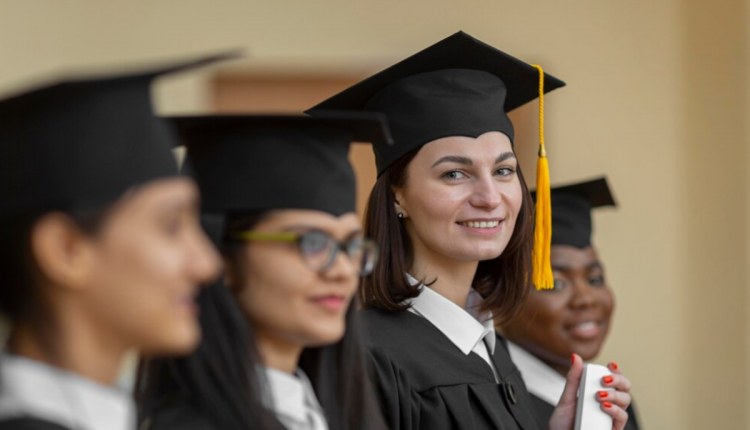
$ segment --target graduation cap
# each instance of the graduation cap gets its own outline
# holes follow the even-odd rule
[[[374,113],[330,112],[319,118],[297,115],[223,115],[172,117],[171,120],[187,148],[187,160],[201,190],[203,211],[210,213],[250,212],[277,209],[313,209],[337,215],[356,211],[356,181],[354,171],[348,160],[349,147],[352,142],[370,142],[376,145],[392,144],[384,116]]]
[[[537,174],[537,189],[549,189],[549,173],[544,146],[543,119],[543,97],[545,93],[564,86],[564,82],[544,72],[540,66],[530,65],[462,32],[459,32],[364,80],[311,108],[307,113],[314,116],[327,109],[374,111],[384,113],[388,118],[395,142],[394,147],[374,147],[379,176],[399,158],[436,139],[451,136],[477,137],[489,131],[502,132],[513,141],[514,135],[513,126],[506,113],[532,100],[540,99],[540,157]],[[540,288],[552,288],[554,284],[549,257],[551,226],[548,194],[542,193],[536,212],[535,247],[533,281]]]
[[[593,227],[591,213],[593,209],[609,206],[617,206],[605,176],[589,181],[552,188],[551,192],[552,212],[552,245],[566,245],[582,249],[591,246]],[[531,195],[536,198],[535,192]]]
[[[312,116],[323,110],[359,110],[383,112],[388,118],[395,143],[392,147],[374,147],[379,176],[397,159],[431,141],[447,136],[466,136],[475,138],[489,131],[500,131],[513,140],[513,125],[505,113],[539,97],[539,72],[532,66],[474,38],[464,32],[459,32],[364,80],[320,103],[306,112]],[[544,73],[544,90],[548,92],[565,85],[561,80]]]
[[[154,115],[150,93],[150,84],[156,77],[198,67],[237,56],[233,53],[205,57],[139,72],[109,76],[63,79],[51,84],[0,100],[0,213],[25,213],[50,210],[94,209],[105,206],[118,198],[128,189],[151,180],[178,174],[177,166],[170,149],[176,145],[176,137],[167,122]]]

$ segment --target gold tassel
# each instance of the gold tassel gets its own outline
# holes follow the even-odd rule
[[[532,281],[537,289],[551,289],[554,285],[550,256],[552,227],[551,216],[551,200],[549,166],[546,154],[544,136],[544,73],[542,67],[538,65],[533,65],[539,72],[539,134],[540,144],[537,168],[536,191],[535,230],[534,236]]]

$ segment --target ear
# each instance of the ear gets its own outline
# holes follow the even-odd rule
[[[36,222],[31,233],[31,251],[34,258],[44,279],[53,285],[73,290],[80,290],[85,289],[94,263],[91,239],[66,215],[58,212],[45,215]]]
[[[408,211],[404,197],[403,190],[400,188],[391,188],[394,195],[395,205],[395,210],[397,214],[399,213],[403,214],[403,218],[408,218]]]

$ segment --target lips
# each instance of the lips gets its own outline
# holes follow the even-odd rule
[[[491,229],[495,228],[499,225],[500,221],[498,220],[491,220],[489,221],[466,221],[458,222],[458,224],[466,227],[480,229]]]
[[[602,320],[598,319],[587,319],[585,320],[581,320],[575,323],[565,326],[566,330],[574,337],[582,339],[591,339],[599,337],[602,333],[604,324]]]
[[[338,312],[342,310],[346,303],[346,297],[339,295],[327,295],[314,298],[310,300],[315,304],[328,311],[334,312]]]

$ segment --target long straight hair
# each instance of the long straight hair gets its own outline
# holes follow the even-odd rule
[[[264,407],[263,401],[268,395],[267,383],[259,369],[262,364],[251,326],[229,287],[220,281],[203,291],[199,298],[203,343],[195,353],[187,357],[149,360],[142,363],[137,390],[141,419],[149,418],[171,402],[187,401],[221,428],[237,430],[283,428]],[[353,304],[347,312],[345,334],[339,342],[328,346],[304,349],[298,365],[309,377],[331,430],[385,429],[384,421],[380,415],[359,338]],[[242,273],[236,266],[240,265],[244,247],[230,239],[235,232],[250,230],[265,217],[267,213],[234,214],[224,220],[219,217],[203,218],[204,226],[217,244],[233,272]]]
[[[407,168],[421,148],[417,148],[401,157],[379,177],[370,196],[366,210],[364,229],[366,235],[376,241],[380,246],[379,262],[370,276],[364,279],[360,297],[365,307],[393,311],[407,310],[406,300],[419,295],[419,286],[411,285],[405,277],[413,262],[413,247],[402,221],[398,218],[395,207],[396,201],[394,190],[408,185]],[[514,317],[523,305],[530,289],[530,280],[534,206],[519,164],[517,171],[518,177],[522,191],[522,203],[511,239],[501,255],[491,260],[480,261],[473,282],[473,287],[484,299],[481,309],[492,311],[495,322],[501,323]]]

